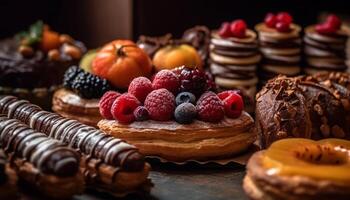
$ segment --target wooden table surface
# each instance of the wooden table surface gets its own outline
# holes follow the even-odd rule
[[[247,198],[242,189],[242,180],[245,174],[245,170],[244,166],[233,164],[232,163],[225,166],[221,166],[214,164],[208,164],[203,167],[195,163],[191,163],[184,166],[176,166],[172,164],[151,163],[153,169],[150,176],[154,185],[149,195],[131,195],[122,199],[129,200],[138,200],[142,199],[151,200],[220,200],[232,199],[239,200],[246,200]],[[75,195],[74,200],[106,200],[115,199],[117,198],[100,193],[88,192],[82,195],[76,196]],[[27,195],[22,195],[21,200],[42,200],[39,198],[30,197]]]

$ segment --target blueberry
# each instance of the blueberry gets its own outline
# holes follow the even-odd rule
[[[192,93],[188,92],[183,92],[179,93],[176,97],[176,105],[179,105],[183,103],[190,103],[195,104],[196,98]]]
[[[194,120],[197,115],[196,107],[193,104],[185,102],[176,107],[174,116],[176,121],[179,123],[184,124],[188,124],[192,122]]]
[[[149,113],[147,109],[143,106],[138,106],[134,111],[133,113],[135,117],[136,121],[144,121],[148,119],[149,119]]]

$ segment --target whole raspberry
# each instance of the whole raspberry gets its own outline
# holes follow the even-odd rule
[[[222,23],[222,24],[218,32],[219,35],[224,38],[229,37],[233,36],[232,35],[232,33],[230,29],[230,24],[229,22],[226,22]]]
[[[201,96],[197,102],[197,106],[196,106],[198,114],[199,119],[203,121],[211,122],[215,123],[220,121],[224,118],[225,114],[224,105],[223,103],[216,94],[210,91],[205,93]]]
[[[266,25],[267,26],[270,28],[275,28],[275,25],[277,22],[276,16],[272,13],[268,13],[265,17],[264,22]]]
[[[180,88],[181,92],[189,92],[193,94],[198,97],[199,96],[208,89],[207,80],[207,76],[205,72],[201,70],[197,69],[193,69],[185,67],[181,69],[181,71],[179,76],[181,85]]]
[[[101,116],[105,118],[106,119],[113,119],[113,116],[111,112],[111,108],[113,103],[121,94],[117,92],[113,91],[108,91],[102,96],[99,102],[99,109]]]
[[[278,22],[283,22],[289,25],[293,22],[293,18],[292,17],[289,13],[285,12],[279,12],[278,14],[277,12],[276,18]]]
[[[129,86],[128,91],[128,93],[134,95],[140,102],[144,102],[145,99],[149,93],[153,90],[151,81],[148,78],[144,77],[140,77],[133,79]]]
[[[159,121],[166,121],[171,119],[173,115],[175,107],[175,98],[173,94],[166,89],[162,88],[162,89],[155,90],[150,93],[146,98],[144,105],[148,111],[151,119]]]
[[[130,123],[134,121],[135,119],[134,115],[133,113],[136,108],[141,105],[137,98],[130,94],[126,93],[124,94],[123,94],[114,101],[112,105],[111,112],[114,118],[115,119],[122,123]]]
[[[223,101],[225,109],[226,116],[230,117],[231,118],[236,118],[240,116],[242,112],[244,105],[243,99],[242,98],[239,94],[235,93],[231,93],[230,95],[226,97]]]
[[[174,94],[176,94],[178,92],[180,84],[178,76],[173,72],[169,70],[160,70],[155,76],[152,83],[153,89],[159,89],[164,88],[173,93]]]
[[[244,20],[240,19],[233,21],[230,26],[230,29],[233,36],[238,38],[242,38],[246,37],[246,32],[247,26]]]
[[[217,94],[218,96],[222,101],[228,97],[229,97],[229,95],[233,94],[237,94],[241,96],[242,96],[242,94],[240,90],[228,90],[221,92]]]

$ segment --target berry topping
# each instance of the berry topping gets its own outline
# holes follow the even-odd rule
[[[174,116],[176,121],[179,123],[184,124],[188,124],[192,122],[195,118],[197,114],[196,109],[196,108],[193,104],[189,103],[183,103],[176,107]]]
[[[242,112],[244,105],[243,101],[241,96],[236,93],[231,93],[230,95],[223,100],[225,111],[226,115],[231,118],[236,118],[240,116]]]
[[[63,80],[63,86],[70,89],[72,88],[72,83],[73,81],[79,73],[84,72],[80,67],[76,66],[72,66],[68,68],[65,72]]]
[[[264,22],[266,25],[267,26],[271,28],[275,28],[276,22],[277,24],[277,19],[275,15],[272,13],[268,13],[265,17]]]
[[[289,13],[285,12],[279,12],[276,17],[277,21],[279,22],[283,22],[289,25],[293,22],[293,18],[292,17]]]
[[[151,81],[148,78],[144,77],[139,77],[134,79],[133,79],[128,88],[128,93],[134,95],[140,102],[144,102],[145,99],[149,93],[153,90]]]
[[[224,38],[229,37],[233,36],[232,35],[230,26],[232,25],[228,22],[223,22],[221,26],[218,33],[219,35],[220,36]]]
[[[188,92],[183,92],[179,93],[176,97],[176,105],[179,105],[183,103],[188,103],[195,104],[196,102],[196,98],[192,93]]]
[[[159,121],[166,121],[171,119],[172,118],[175,107],[175,98],[173,94],[166,89],[162,88],[163,89],[158,89],[153,91],[146,97],[144,105],[148,111],[151,119]]]
[[[197,106],[196,106],[198,114],[199,119],[204,121],[211,122],[218,122],[222,120],[224,118],[225,114],[224,107],[223,103],[215,93],[209,91],[205,93],[201,96],[197,102]]]
[[[113,103],[121,94],[117,93],[119,92],[111,91],[107,91],[102,97],[99,102],[99,110],[101,115],[106,119],[113,119],[113,116],[111,112],[111,108]]]
[[[234,21],[233,21],[230,26],[230,28],[232,36],[240,38],[242,38],[246,37],[246,32],[247,26],[244,20],[239,19]]]
[[[341,21],[336,15],[332,14],[328,16],[325,23],[328,24],[329,24],[334,28],[337,30],[341,27],[341,23],[342,23]]]
[[[222,92],[221,92],[217,94],[220,99],[223,100],[230,96],[232,94],[236,94],[241,95],[241,91],[239,90],[227,90]]]
[[[178,76],[173,72],[169,70],[160,70],[155,76],[152,83],[153,87],[154,90],[164,88],[175,94],[178,92],[179,86],[180,84]]]
[[[140,106],[140,103],[136,97],[132,95],[126,93],[124,94],[123,94],[114,101],[111,110],[111,112],[114,118],[115,119],[119,121],[121,123],[130,123],[134,121],[135,119],[135,117],[133,113],[135,109],[139,106]]]
[[[185,67],[181,69],[181,71],[179,76],[181,85],[180,87],[180,91],[185,92],[189,92],[193,94],[198,97],[199,96],[204,92],[208,90],[208,88],[207,81],[208,83],[207,77],[204,71],[197,69],[193,69]]]
[[[99,98],[106,92],[112,89],[111,88],[111,87],[107,80],[94,75],[87,72],[79,72],[71,84],[71,89],[74,91],[79,95],[84,98],[90,99],[95,98]]]
[[[277,22],[275,26],[277,31],[280,32],[289,32],[290,30],[290,24],[289,24],[285,22],[281,21],[282,22]]]
[[[134,111],[133,113],[136,120],[137,121],[145,121],[145,120],[149,119],[149,113],[147,109],[143,106],[138,106]]]

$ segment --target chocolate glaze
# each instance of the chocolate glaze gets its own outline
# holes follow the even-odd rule
[[[0,148],[0,185],[1,185],[7,182],[8,179],[7,176],[5,169],[6,171],[6,165],[7,161],[6,156],[3,150],[3,149]]]
[[[78,172],[79,166],[79,155],[72,149],[66,147],[60,142],[49,138],[43,133],[36,132],[20,121],[15,119],[10,119],[4,116],[0,116],[0,140],[6,153],[11,154],[19,158],[24,159],[31,163],[41,172],[47,174],[51,174],[64,177],[74,175]]]
[[[135,171],[142,170],[144,166],[144,157],[141,155],[136,147],[129,144],[122,140],[113,137],[95,128],[83,124],[75,120],[71,120],[49,112],[36,109],[33,110],[33,104],[22,101],[8,101],[14,97],[5,97],[0,100],[0,110],[2,110],[4,114],[10,115],[14,117],[21,116],[21,120],[25,119],[31,128],[44,133],[50,137],[61,141],[65,144],[76,149],[82,153],[97,159],[101,159],[105,163],[116,167],[120,167],[122,170],[131,171]]]

